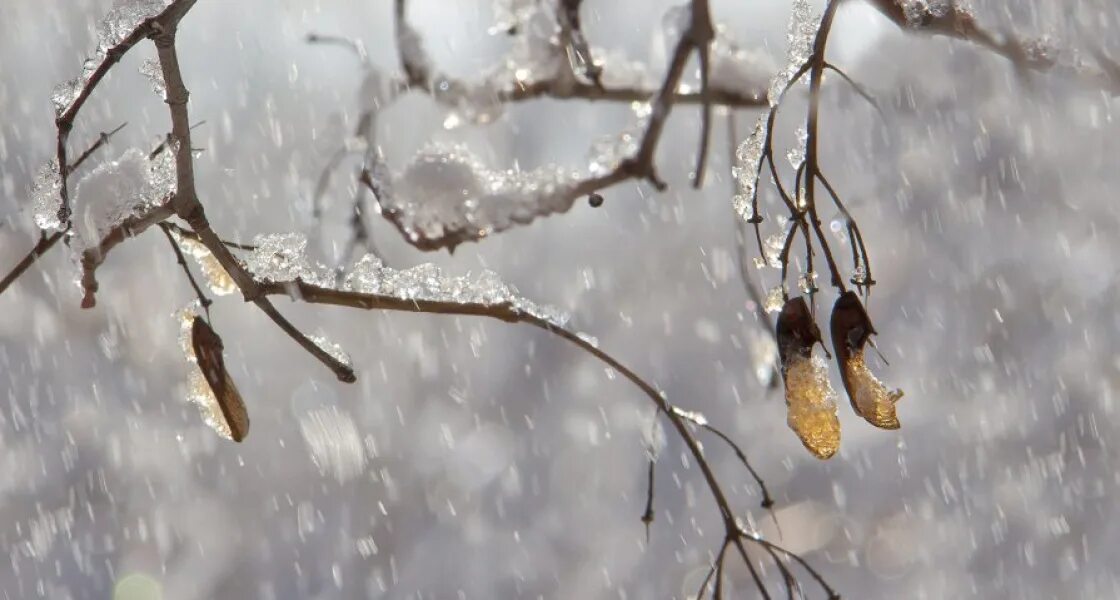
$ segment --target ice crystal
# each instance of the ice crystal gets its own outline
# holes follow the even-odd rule
[[[148,79],[153,91],[162,99],[166,99],[166,86],[161,67],[158,61],[149,59],[144,61],[139,68],[139,72]]]
[[[766,120],[765,116],[760,115],[751,134],[736,148],[735,164],[733,172],[737,185],[737,192],[733,199],[733,206],[735,210],[744,220],[749,221],[756,218],[753,205],[757,195],[758,175],[764,151],[765,139],[767,135]]]
[[[247,258],[246,267],[259,279],[272,282],[291,282],[298,279],[316,285],[327,285],[334,280],[328,268],[319,264],[313,264],[307,256],[307,237],[299,233],[257,235],[253,240],[254,250]]]
[[[782,268],[782,250],[784,249],[785,241],[789,233],[785,232],[773,234],[767,237],[765,241],[764,247],[766,263],[772,268]]]
[[[323,336],[311,335],[308,338],[329,355],[340,363],[348,367],[352,367],[353,365],[351,357],[339,344],[335,343]]]
[[[61,204],[61,178],[57,160],[52,159],[41,166],[36,173],[30,193],[34,210],[34,218],[37,225],[42,229],[55,229],[61,226],[58,215]]]

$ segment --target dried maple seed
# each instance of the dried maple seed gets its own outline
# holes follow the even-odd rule
[[[220,338],[202,317],[195,317],[191,326],[191,344],[203,381],[198,381],[197,375],[191,383],[191,394],[203,412],[204,420],[222,436],[240,443],[247,435],[249,427],[249,419],[245,405],[224,364],[223,345]]]
[[[797,435],[807,449],[817,458],[828,459],[838,451],[840,444],[840,425],[837,415],[837,395],[829,382],[827,365],[823,360],[812,355],[813,346],[822,340],[819,329],[813,320],[806,302],[801,296],[786,301],[778,318],[776,330],[788,411],[787,424]]]
[[[833,347],[840,369],[843,384],[855,412],[874,426],[885,429],[900,429],[900,423],[897,417],[895,405],[903,395],[902,390],[891,390],[870,371],[865,359],[865,350],[871,335],[876,333],[864,307],[854,292],[846,291],[837,299],[832,313],[830,326]]]

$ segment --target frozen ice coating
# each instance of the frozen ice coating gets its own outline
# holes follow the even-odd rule
[[[199,368],[195,365],[191,367],[188,373],[187,392],[187,400],[198,409],[203,422],[221,437],[232,441],[233,437],[230,425],[225,418],[218,403],[214,393]]]
[[[891,390],[872,373],[866,364],[864,349],[853,352],[845,366],[853,402],[859,414],[871,424],[884,429],[900,429],[900,423],[897,417],[895,404],[903,397],[902,390]]]
[[[330,340],[323,336],[317,335],[309,335],[308,338],[320,348],[340,363],[351,368],[354,364],[349,354],[338,344]]]
[[[462,241],[479,239],[545,215],[566,210],[575,201],[571,193],[575,175],[555,165],[531,170],[490,170],[463,146],[431,145],[420,151],[399,176],[394,179],[391,193],[381,200],[382,208],[410,239],[435,247],[445,246],[452,247]]]
[[[773,268],[781,268],[782,264],[781,257],[781,253],[785,245],[785,242],[789,234],[789,229],[781,232],[772,234],[766,237],[764,244],[765,260],[766,264]]]
[[[147,59],[140,65],[139,72],[147,78],[153,91],[162,99],[166,99],[166,84],[164,80],[162,70],[159,62],[153,59]]]
[[[261,280],[269,282],[292,282],[298,280],[311,284],[332,287],[335,277],[327,266],[317,263],[313,264],[307,255],[307,236],[301,233],[282,233],[278,234],[264,234],[254,237],[252,244],[254,248],[246,259],[246,268]]]
[[[39,167],[34,179],[30,193],[34,211],[34,218],[38,227],[45,230],[59,228],[61,224],[58,215],[62,203],[61,194],[61,177],[56,159],[51,159]]]
[[[780,311],[785,303],[785,291],[783,286],[780,284],[769,289],[765,299],[764,309],[767,313],[771,313]]]
[[[96,246],[112,229],[131,217],[141,215],[148,209],[165,203],[168,199],[168,175],[165,170],[169,163],[159,160],[150,161],[144,152],[134,148],[128,150],[117,159],[102,163],[80,179],[75,186],[73,195],[74,225],[74,235],[70,247],[77,251]]]
[[[732,200],[734,209],[745,221],[749,221],[755,217],[753,203],[757,193],[757,187],[759,179],[759,170],[764,152],[765,139],[767,134],[767,123],[765,114],[757,118],[754,128],[751,133],[736,149],[735,162],[733,169],[733,175],[736,180],[737,191]]]
[[[603,136],[594,141],[590,149],[589,172],[595,176],[602,176],[611,173],[625,160],[634,156],[639,149],[643,132],[648,122],[648,118],[639,118],[635,123],[619,133]]]
[[[830,383],[827,364],[819,357],[808,357],[795,353],[792,357],[785,373],[786,399],[788,411],[787,423],[813,455],[821,459],[831,458],[838,450],[840,445],[840,425],[837,415],[837,395]]]
[[[788,46],[786,66],[772,78],[769,89],[768,98],[771,108],[778,103],[782,91],[796,73],[808,60],[812,53],[813,42],[820,24],[820,16],[814,12],[808,0],[792,0],[787,34]]]
[[[122,42],[138,27],[146,20],[157,16],[173,4],[177,0],[115,0],[112,7],[102,20],[98,32],[98,52],[103,53]]]
[[[395,296],[403,299],[436,301],[460,304],[502,305],[507,304],[516,309],[537,317],[557,327],[565,327],[570,316],[555,307],[536,303],[521,296],[515,288],[503,282],[497,274],[486,269],[476,275],[456,276],[447,276],[435,265],[427,263],[403,270],[385,267],[380,259],[368,253],[357,261],[345,277],[342,289],[363,293]]]

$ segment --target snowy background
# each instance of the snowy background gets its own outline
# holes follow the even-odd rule
[[[739,440],[776,495],[783,545],[805,554],[849,598],[1113,598],[1120,595],[1114,438],[1120,430],[1114,395],[1120,376],[1120,319],[1115,315],[1118,238],[1115,101],[1057,76],[1019,77],[1004,60],[964,44],[908,36],[856,2],[841,11],[829,56],[881,100],[883,118],[844,86],[829,86],[824,100],[822,164],[863,226],[878,282],[869,307],[890,365],[882,377],[905,390],[899,432],[876,431],[842,406],[843,450],[827,463],[812,458],[786,427],[783,399],[760,383],[759,328],[738,275],[723,118],[717,119],[708,187],[697,193],[687,185],[699,128],[695,108],[674,111],[657,162],[671,189],[662,195],[630,182],[606,191],[604,208],[576,208],[449,254],[414,251],[388,223],[374,219],[374,239],[388,263],[402,268],[432,260],[454,275],[491,267],[529,297],[563,306],[604,348]],[[0,297],[0,565],[2,598],[680,598],[693,593],[723,530],[699,473],[682,465],[680,441],[671,437],[658,468],[657,521],[645,547],[643,432],[653,412],[635,389],[568,344],[532,328],[467,318],[372,313],[279,303],[298,325],[342,344],[355,360],[360,382],[342,385],[253,309],[228,296],[214,308],[214,323],[252,417],[252,432],[241,446],[216,438],[185,400],[186,369],[172,313],[193,297],[162,237],[153,230],[115,250],[101,270],[98,307],[82,312],[72,262],[59,248]],[[274,231],[316,232],[306,205],[315,178],[354,120],[360,77],[355,60],[341,49],[305,44],[308,31],[360,38],[380,68],[395,69],[390,1],[201,0],[181,25],[179,45],[201,156],[195,169],[201,198],[220,234],[239,240]],[[0,251],[5,272],[35,240],[26,193],[36,169],[55,152],[50,89],[78,72],[110,0],[2,0],[0,8]],[[462,142],[494,165],[587,167],[592,141],[630,126],[629,106],[543,100],[509,107],[495,125],[444,130],[444,110],[416,94],[383,113],[378,138],[391,165],[400,166],[429,140]],[[100,159],[155,145],[168,127],[165,108],[138,69],[154,53],[149,43],[130,54],[99,89],[71,136],[73,148],[127,121]],[[977,15],[990,28],[1048,37],[1067,52],[1099,49],[1117,58],[1120,9],[1112,0],[977,2]],[[440,67],[464,77],[488,67],[507,50],[487,1],[414,0],[411,15]],[[669,1],[585,2],[591,42],[660,65],[667,49],[659,34]],[[713,1],[713,11],[740,44],[783,63],[787,3]],[[739,511],[776,539],[747,475],[712,439],[706,446]],[[315,255],[329,263],[345,235],[353,165],[338,171]],[[783,114],[791,133],[805,100],[794,96]],[[728,574],[736,590],[750,584],[737,562]],[[745,134],[756,115],[741,110],[738,129]]]

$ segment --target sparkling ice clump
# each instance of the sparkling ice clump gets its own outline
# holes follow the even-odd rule
[[[254,249],[247,259],[246,266],[257,278],[272,282],[291,282],[298,279],[311,284],[329,286],[333,278],[326,266],[317,264],[313,265],[307,255],[307,237],[299,233],[257,235],[253,241]]]

